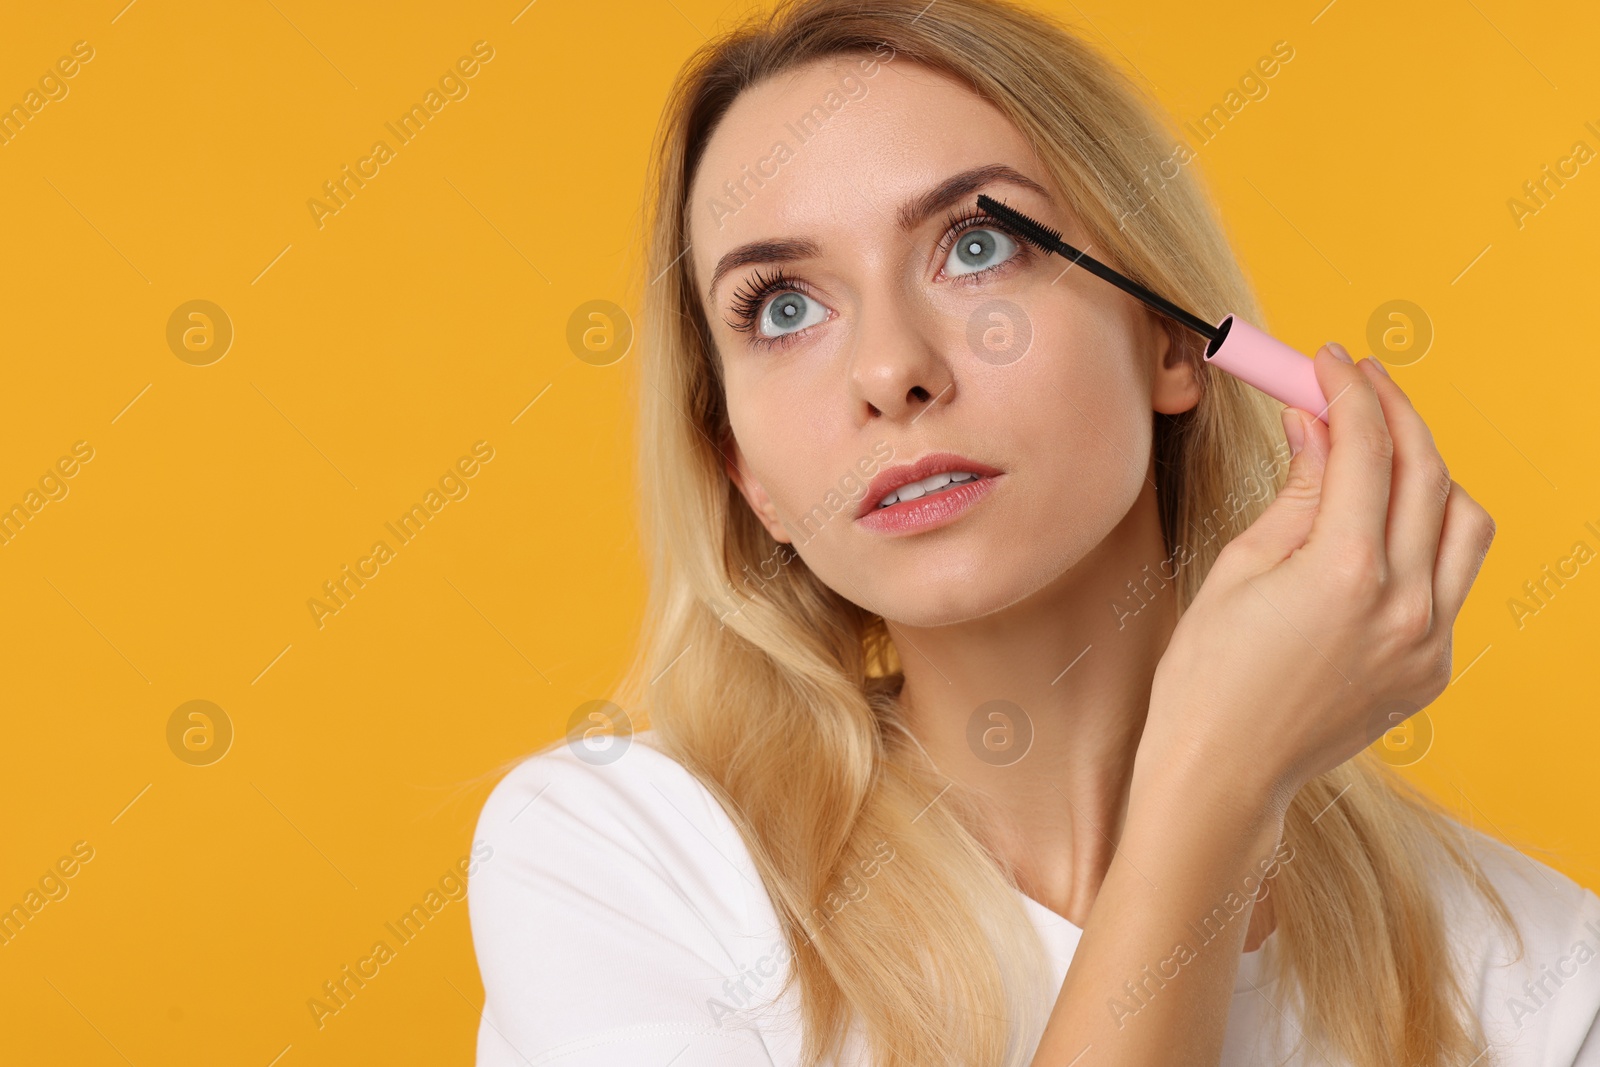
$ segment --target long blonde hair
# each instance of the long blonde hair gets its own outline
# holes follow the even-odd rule
[[[721,801],[752,854],[792,951],[788,981],[800,983],[807,1067],[837,1053],[848,1030],[858,1026],[877,1064],[1026,1064],[1056,995],[1011,876],[971,831],[979,803],[932,768],[898,715],[899,663],[883,619],[845,600],[768,534],[726,475],[722,450],[731,434],[716,353],[687,254],[690,185],[710,135],[739,92],[802,63],[881,50],[948,74],[999,109],[1022,132],[1103,251],[1135,279],[1213,322],[1230,310],[1261,324],[1254,299],[1191,166],[1149,196],[1139,191],[1178,141],[1156,103],[1065,28],[1002,0],[786,0],[703,47],[683,67],[663,111],[646,186],[646,249],[636,284],[641,295],[637,488],[651,585],[640,643],[614,698]],[[1513,933],[1511,917],[1452,819],[1369,752],[1304,786],[1288,813],[1284,837],[1295,851],[1275,879],[1275,988],[1292,998],[1306,1042],[1362,1067],[1487,1064],[1480,1030],[1451,959],[1435,878],[1441,864],[1454,865]],[[1160,520],[1167,547],[1185,561],[1174,580],[1179,611],[1189,603],[1221,547],[1256,518],[1282,483],[1280,405],[1203,363],[1200,339],[1168,324],[1176,357],[1191,362],[1204,387],[1198,406],[1175,417],[1153,412]]]

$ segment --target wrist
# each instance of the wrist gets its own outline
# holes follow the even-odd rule
[[[1185,821],[1200,820],[1212,825],[1220,820],[1236,835],[1271,837],[1280,834],[1292,793],[1243,752],[1220,753],[1194,744],[1184,744],[1146,736],[1136,753],[1130,791],[1130,817],[1135,807],[1147,809],[1155,819]]]

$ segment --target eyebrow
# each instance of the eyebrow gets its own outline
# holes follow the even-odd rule
[[[901,231],[910,232],[934,214],[966,199],[990,184],[1004,182],[1034,191],[1050,202],[1050,193],[1038,182],[1006,164],[987,164],[958,173],[910,199],[897,210],[897,221]],[[816,241],[802,237],[786,237],[749,242],[730,250],[717,261],[708,289],[708,298],[714,305],[717,286],[727,274],[744,266],[787,262],[817,257],[822,251]]]

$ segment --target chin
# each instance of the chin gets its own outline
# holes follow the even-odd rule
[[[894,624],[918,628],[930,628],[960,624],[995,613],[1027,597],[1038,588],[1037,583],[1020,581],[1016,575],[1000,572],[991,565],[975,569],[965,577],[953,577],[937,568],[908,569],[904,575],[879,571],[869,580],[853,578],[855,595],[848,597]],[[844,589],[852,589],[851,583],[845,582]]]

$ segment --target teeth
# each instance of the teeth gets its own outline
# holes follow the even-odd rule
[[[978,479],[979,475],[967,472],[943,472],[903,486],[885,496],[878,504],[878,508],[888,507],[898,502],[917,499],[926,494],[940,490],[953,483],[960,484]]]

